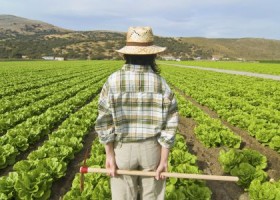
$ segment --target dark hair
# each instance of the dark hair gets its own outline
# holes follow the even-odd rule
[[[160,71],[155,61],[156,55],[157,54],[145,55],[136,55],[124,54],[124,58],[126,62],[126,64],[143,65],[150,65],[153,71],[158,74],[160,73]]]

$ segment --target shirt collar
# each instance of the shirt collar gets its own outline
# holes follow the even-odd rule
[[[121,68],[124,70],[129,71],[144,72],[153,72],[153,71],[150,65],[136,65],[130,64],[126,64]]]

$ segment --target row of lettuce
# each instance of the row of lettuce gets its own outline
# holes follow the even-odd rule
[[[162,71],[166,79],[185,93],[193,98],[202,105],[204,105],[215,111],[221,117],[233,125],[241,128],[247,130],[250,135],[254,137],[263,144],[268,146],[274,150],[280,152],[280,98],[280,85],[278,81],[267,80],[240,76],[236,75],[230,75],[204,71],[177,67],[172,67],[172,71],[170,66],[162,66]]]
[[[100,61],[79,61],[57,62],[31,61],[33,62],[1,62],[0,69],[1,76],[0,79],[0,98],[1,98],[13,95],[18,95],[18,93],[27,92],[34,89],[39,89],[48,85],[61,82],[68,79],[68,80],[77,77],[82,77],[88,73],[92,73],[92,71],[104,70],[109,69],[112,65],[116,66],[120,66],[118,62],[106,61],[108,62]]]
[[[103,72],[104,73],[92,73],[83,78],[79,77],[75,78],[64,83],[60,83],[56,86],[57,85],[51,85],[37,92],[36,90],[34,95],[20,93],[19,95],[16,95],[4,103],[3,103],[1,107],[3,110],[8,107],[7,111],[0,115],[0,135],[4,135],[9,130],[10,130],[18,124],[25,121],[30,117],[39,115],[45,111],[49,108],[61,103],[70,98],[74,96],[81,91],[85,89],[99,81],[107,77],[108,74]],[[33,90],[30,90],[30,92],[34,92]],[[22,98],[20,97],[25,96]]]
[[[82,83],[92,76],[95,73],[100,73],[98,68],[90,68],[89,70],[77,71],[72,71],[65,73],[58,77],[52,76],[49,81],[48,84],[38,88],[30,88],[24,91],[16,92],[18,86],[16,84],[13,89],[14,89],[13,94],[9,95],[6,95],[0,99],[1,108],[0,109],[0,114],[1,114],[15,110],[19,108],[27,106],[31,104],[47,97],[58,92],[62,91],[66,89],[74,86],[74,85]],[[29,82],[33,82],[32,78]],[[22,85],[25,83],[19,83]],[[25,77],[28,78],[30,77]]]
[[[105,79],[102,79],[87,91],[91,91],[91,95],[81,92],[87,100],[72,107],[73,103],[67,104],[61,104],[61,107],[54,107],[49,109],[54,110],[60,110],[60,108],[67,107],[66,111],[51,114],[47,109],[48,114],[34,120],[33,123],[28,123],[29,129],[24,132],[25,128],[15,132],[13,139],[17,138],[17,142],[8,143],[0,147],[16,147],[16,152],[14,156],[7,156],[5,166],[15,163],[15,158],[21,150],[25,151],[29,145],[25,140],[30,137],[30,145],[37,141],[44,135],[49,134],[49,139],[45,141],[41,147],[30,153],[26,160],[19,161],[13,167],[14,171],[0,178],[0,199],[49,199],[51,194],[51,187],[54,182],[65,175],[67,168],[67,164],[74,158],[74,154],[80,151],[83,146],[83,137],[93,128],[96,115],[97,97],[88,104],[83,106],[98,93]],[[177,91],[176,96],[179,102],[179,111],[181,116],[190,117],[194,119],[197,123],[195,130],[196,136],[207,148],[225,146],[227,150],[221,151],[219,161],[223,166],[225,173],[229,173],[240,178],[239,184],[249,191],[250,199],[275,199],[279,198],[280,188],[280,182],[269,182],[265,170],[267,166],[267,161],[265,157],[258,152],[248,149],[240,149],[241,138],[233,133],[227,128],[221,124],[219,120],[211,118],[185,98]],[[110,199],[109,177],[98,174],[86,174],[85,190],[81,193],[79,188],[80,182],[79,178],[80,174],[78,172],[73,182],[72,188],[64,197],[64,199]],[[194,180],[168,179],[166,191],[166,199],[211,199],[211,191],[206,187],[205,182]],[[177,140],[176,145],[169,158],[170,171],[186,173],[201,173],[196,165],[196,157],[188,153],[186,145],[183,137],[177,134]],[[95,139],[91,153],[91,157],[88,162],[89,166],[103,167],[105,158],[104,147]],[[184,82],[175,82],[180,79],[179,70],[176,77],[172,76],[175,69],[166,73],[164,68],[162,73],[170,83],[175,85],[183,91],[186,92],[188,84]],[[63,120],[65,120],[54,133],[50,132]],[[62,115],[63,117],[58,124],[55,116]],[[23,132],[23,137],[15,137],[17,132]],[[80,107],[84,107],[76,112],[75,112]],[[44,124],[45,121],[51,125]],[[42,123],[42,128],[38,127]],[[40,135],[35,135],[36,131]],[[68,110],[69,107],[74,110]],[[12,151],[12,148],[6,152]],[[47,129],[44,127],[52,127]]]
[[[76,199],[91,200],[111,200],[110,182],[108,176],[95,173],[96,174],[90,173],[86,174],[84,179],[85,183],[83,192],[80,189],[80,173],[77,173],[72,184],[71,190],[67,192],[63,199],[72,200]],[[165,199],[169,200],[194,199],[202,199],[204,200],[211,199],[212,192],[210,190],[206,185],[204,181],[187,179],[168,178],[166,184]],[[186,144],[184,137],[178,133],[176,136],[176,143],[169,157],[169,171],[172,172],[187,173],[191,173],[200,174],[201,172],[198,168],[196,164],[197,157],[189,153]],[[98,139],[95,139],[93,143],[93,147],[91,150],[90,157],[87,162],[87,165],[95,167],[100,168],[105,166],[105,155],[104,146],[99,143]]]
[[[271,74],[280,75],[280,66],[279,62],[277,63],[272,63],[266,62],[268,63],[254,62],[240,62],[220,61],[216,62],[210,61],[184,61],[178,62],[170,61],[169,64],[184,65],[193,66],[221,69],[232,70],[249,72],[265,74]]]
[[[224,147],[228,150],[221,150],[219,160],[225,172],[239,177],[238,184],[242,186],[245,190],[249,191],[250,199],[260,200],[264,198],[267,199],[277,199],[280,188],[280,182],[269,182],[267,174],[264,170],[267,168],[267,160],[265,156],[256,151],[249,149],[240,149],[241,138],[233,133],[227,127],[223,126],[219,120],[212,118],[188,101],[180,94],[176,91],[176,97],[178,101],[180,115],[186,117],[192,118],[196,121],[197,125],[195,129],[195,133],[198,139],[204,144],[206,148],[213,147]],[[71,190],[64,196],[64,199],[111,199],[109,177],[99,174],[85,174],[85,188],[81,193],[80,188],[80,175],[78,172],[72,184]],[[171,178],[167,180],[166,194],[165,195],[166,199],[211,199],[211,191],[206,187],[204,182],[200,181],[176,179]],[[169,158],[170,172],[193,173],[201,173],[196,165],[196,157],[188,153],[186,143],[184,139],[181,135],[177,134],[176,139],[176,144]],[[93,144],[90,157],[87,164],[96,167],[104,167],[105,155],[104,148],[96,139]],[[274,188],[273,192],[266,191],[268,187]]]
[[[8,130],[7,133],[0,138],[1,143],[0,150],[0,165],[2,169],[12,164],[14,171],[0,177],[0,199],[49,199],[53,182],[63,176],[67,170],[67,164],[74,159],[74,154],[80,151],[83,146],[83,137],[92,130],[96,115],[97,97],[105,81],[107,76],[119,67],[112,62],[105,70],[98,65],[92,66],[93,62],[88,68],[94,68],[90,74],[88,70],[86,74],[80,74],[82,82],[77,79],[71,88],[71,80],[67,83],[65,83],[68,87],[63,90],[57,90],[55,94],[51,96],[54,99],[60,99],[56,104],[47,106],[48,108],[37,115],[31,116],[27,120]],[[45,138],[48,137],[38,149],[31,152],[27,157],[27,159],[16,162],[17,156],[28,149],[32,145]],[[41,104],[35,102],[30,107],[31,109]],[[80,66],[78,71],[83,71],[83,66]],[[59,97],[64,95],[64,99]],[[62,67],[66,69],[67,65]],[[88,73],[91,78],[87,77]],[[47,96],[43,101],[48,98]]]
[[[175,85],[177,90],[181,91],[176,93],[176,97],[179,103],[179,111],[181,116],[193,118],[196,122],[196,126],[194,131],[196,136],[205,147],[222,147],[226,150],[220,150],[219,161],[223,168],[224,172],[239,177],[238,185],[242,186],[245,190],[249,192],[250,199],[256,200],[267,199],[276,199],[280,198],[280,181],[275,182],[275,181],[270,182],[267,174],[265,171],[267,168],[267,158],[259,152],[251,149],[240,149],[241,140],[240,136],[235,135],[233,132],[223,125],[222,125],[220,120],[211,118],[200,109],[184,97],[184,91],[188,84],[178,84],[178,79],[173,79],[166,74],[168,80],[171,84]],[[273,190],[269,189],[267,188],[272,188]]]
[[[51,191],[51,187],[54,181],[64,176],[67,170],[67,164],[74,159],[74,154],[80,151],[83,146],[83,138],[93,127],[94,122],[96,118],[97,96],[95,99],[65,120],[57,130],[49,136],[48,140],[45,141],[42,146],[28,155],[27,159],[17,162],[13,167],[14,171],[9,173],[8,175],[0,178],[0,199],[23,199],[27,200],[36,199],[50,199]],[[96,88],[96,93],[100,88]]]
[[[36,89],[47,86],[51,84],[58,83],[76,76],[82,76],[82,74],[87,71],[93,69],[88,66],[85,67],[84,72],[81,70],[81,66],[74,66],[68,63],[67,65],[62,63],[60,64],[56,64],[48,66],[39,66],[43,63],[34,62],[32,63],[32,67],[26,68],[22,62],[23,66],[14,68],[13,66],[7,67],[10,72],[5,75],[3,71],[4,70],[2,66],[0,67],[0,71],[2,75],[0,82],[1,89],[0,90],[0,98],[5,97],[13,95],[17,95],[19,93]]]
[[[91,80],[83,84],[73,86],[73,87],[62,92],[50,96],[50,100],[48,97],[43,100],[41,100],[47,104],[37,104],[37,102],[28,107],[30,111],[34,108],[37,108],[37,105],[43,109],[41,111],[39,108],[37,113],[31,112],[27,120],[8,130],[5,135],[1,136],[0,139],[1,149],[0,153],[1,157],[0,164],[0,169],[4,168],[15,163],[16,157],[22,152],[26,151],[30,145],[34,144],[40,140],[49,133],[72,113],[84,105],[98,93],[104,82],[107,75],[106,74],[100,76],[92,77]],[[24,116],[25,113],[19,113],[18,115]],[[55,102],[57,105],[51,105],[53,104],[49,102]],[[98,89],[96,92],[96,87]]]

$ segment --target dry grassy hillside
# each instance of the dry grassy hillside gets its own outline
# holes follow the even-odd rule
[[[125,33],[105,31],[76,31],[68,30],[40,21],[27,19],[10,15],[0,15],[0,59],[20,59],[22,56],[30,58],[42,58],[42,56],[61,56],[67,59],[108,59],[121,58],[114,50],[122,47],[125,43]],[[195,37],[189,38],[164,37],[156,36],[155,39],[156,44],[167,47],[167,51],[160,55],[164,58],[169,58],[185,60],[198,58],[205,59],[210,59],[215,58],[237,60],[235,59],[250,60],[280,60],[280,40],[273,40],[253,38],[227,39],[218,38],[214,39],[202,38]]]
[[[273,60],[280,60],[280,40],[273,40],[256,38],[222,39],[195,38],[181,38],[180,40],[185,43],[192,43],[196,44],[201,47],[211,50],[213,54],[213,56],[220,57],[239,58],[243,58],[249,60],[260,60],[264,59]]]
[[[14,33],[21,34],[25,34],[30,35],[38,33],[49,32],[56,32],[54,33],[61,32],[65,32],[70,31],[62,28],[60,28],[55,26],[41,21],[36,20],[32,20],[24,18],[11,15],[0,15],[0,32]]]

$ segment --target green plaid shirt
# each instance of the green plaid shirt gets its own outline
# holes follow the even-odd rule
[[[167,148],[171,148],[174,144],[175,134],[178,124],[178,120],[177,103],[175,99],[174,94],[163,78],[152,71],[151,66],[131,65],[125,64],[120,70],[112,74],[104,85],[100,94],[98,109],[99,113],[98,117],[96,121],[95,128],[99,136],[100,142],[104,144],[115,141],[128,142],[133,142],[157,136],[159,144]]]

